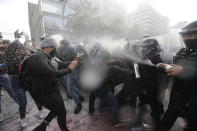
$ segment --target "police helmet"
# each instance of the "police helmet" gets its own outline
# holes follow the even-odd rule
[[[197,33],[197,20],[195,21],[194,21],[188,24],[183,28],[182,29],[180,32],[180,34],[185,35],[183,34]]]
[[[196,50],[197,46],[197,21],[194,21],[190,23],[183,28],[180,33],[182,36],[184,42],[187,48],[193,49],[195,48]]]

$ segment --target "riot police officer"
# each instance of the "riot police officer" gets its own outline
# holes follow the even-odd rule
[[[187,131],[196,131],[197,129],[197,105],[196,101],[197,97],[196,92],[197,94],[197,21],[195,21],[185,26],[180,33],[182,37],[185,44],[186,48],[179,50],[174,58],[174,64],[173,64],[171,69],[166,70],[167,75],[170,76],[174,77],[174,81],[171,92],[170,97],[170,99],[167,111],[165,113],[161,123],[160,130],[161,131],[169,131],[173,125],[177,118],[183,110],[186,105],[189,104],[189,120],[187,128]]]

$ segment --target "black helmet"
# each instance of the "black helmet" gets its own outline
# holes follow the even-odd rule
[[[145,60],[146,59],[150,59],[155,56],[157,55],[162,51],[160,47],[159,43],[156,39],[152,38],[146,38],[148,39],[144,39],[142,42],[142,52],[141,52]]]
[[[152,37],[151,36],[147,34],[143,36],[142,39],[148,38]]]
[[[193,21],[195,22],[192,22],[187,25],[181,30],[180,34],[182,35],[183,39],[184,42],[187,48],[194,49],[194,48],[197,49],[197,21]]]
[[[154,46],[158,46],[159,44],[157,40],[153,38],[149,38],[144,40],[143,40],[142,44],[145,46],[149,46],[153,47]]]
[[[180,34],[185,35],[183,34],[197,33],[197,21],[194,21],[188,24],[183,28],[182,29],[180,33]]]

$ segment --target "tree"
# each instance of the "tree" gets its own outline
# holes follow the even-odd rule
[[[103,25],[101,16],[100,16],[98,8],[95,7],[91,1],[87,0],[80,0],[80,2],[72,7],[75,13],[71,15],[68,16],[67,21],[66,28],[66,32],[70,35],[72,35],[80,37],[87,37],[90,35],[98,35],[98,32],[101,32],[103,28]]]
[[[101,10],[98,4],[94,4],[95,0],[79,0],[79,2],[78,3],[74,3],[71,8],[73,9],[75,13],[68,16],[67,17],[66,31],[69,36],[75,36],[75,38],[79,38],[80,39],[85,37],[85,39],[91,37],[96,37],[98,38],[104,36],[109,36],[115,39],[124,38],[125,38],[128,28],[126,24],[125,18],[125,14],[124,10],[120,10],[119,12],[115,12],[108,10],[109,6],[110,5],[104,4]]]

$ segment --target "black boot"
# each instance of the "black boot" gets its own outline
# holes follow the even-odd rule
[[[79,114],[79,112],[80,112],[82,108],[82,104],[80,103],[78,104],[77,105],[77,106],[74,111],[74,114]]]
[[[32,130],[33,131],[46,131],[46,129],[47,125],[42,123],[43,124],[41,124]]]

